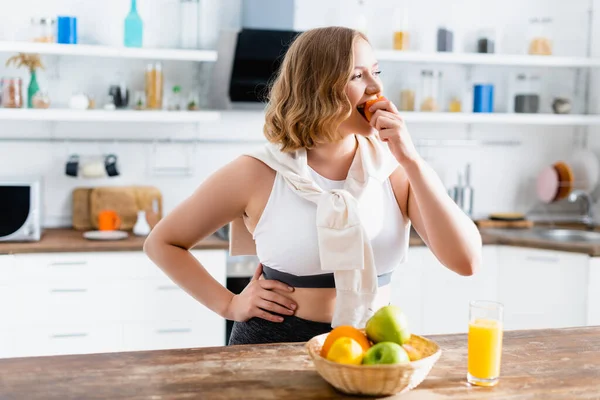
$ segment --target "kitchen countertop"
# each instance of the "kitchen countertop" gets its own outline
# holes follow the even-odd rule
[[[45,229],[41,240],[36,242],[0,242],[0,254],[35,253],[66,252],[127,251],[142,251],[145,237],[134,236],[131,231],[128,238],[122,240],[110,241],[90,240],[83,238],[83,232],[72,229],[64,228],[66,229]],[[225,250],[229,249],[228,242],[220,239],[215,236],[210,236],[197,244],[193,249],[221,249]]]
[[[67,228],[61,229],[46,229],[40,242],[0,242],[0,254],[55,252],[117,251],[141,251],[145,238],[135,236],[131,233],[127,239],[114,241],[102,241],[88,240],[82,237],[83,232]],[[516,229],[510,230],[485,229],[481,229],[483,245],[502,245],[572,252],[587,254],[594,257],[600,256],[600,242],[560,242],[538,238],[524,237],[518,234],[520,230]],[[228,242],[215,236],[210,236],[197,244],[193,249],[210,249],[229,250]],[[423,246],[425,242],[411,229],[410,246]],[[564,227],[577,228],[577,225],[568,225]]]
[[[270,344],[135,352],[6,359],[0,360],[0,398],[9,400],[16,399],[186,399],[190,398],[215,400],[244,399],[351,399],[356,397],[342,396],[319,376],[302,344]],[[517,331],[505,331],[500,383],[494,388],[471,387],[466,383],[467,339],[466,334],[428,336],[442,347],[442,355],[425,380],[416,388],[406,394],[386,398],[435,400],[440,399],[521,399],[542,398],[546,400],[559,399],[598,399],[600,391],[600,327]]]

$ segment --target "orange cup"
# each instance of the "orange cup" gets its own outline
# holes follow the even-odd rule
[[[98,218],[98,224],[99,230],[104,231],[109,231],[116,230],[120,227],[121,221],[117,213],[113,210],[104,210],[99,213]]]

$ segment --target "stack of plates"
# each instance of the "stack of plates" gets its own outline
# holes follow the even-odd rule
[[[574,152],[572,156],[566,161],[559,161],[542,169],[537,177],[536,190],[538,199],[547,204],[561,200],[565,198],[574,190],[581,190],[589,192],[593,191],[597,184],[600,176],[600,162],[594,153],[588,150],[581,149]]]

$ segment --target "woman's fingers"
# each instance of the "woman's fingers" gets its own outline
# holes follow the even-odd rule
[[[290,299],[280,294],[270,291],[266,290],[259,296],[263,299],[270,302],[278,304],[292,311],[296,309],[295,303]]]
[[[289,315],[293,315],[294,311],[290,309],[284,307],[274,302],[269,301],[262,299],[257,304],[258,307],[266,311],[270,311],[278,314]]]

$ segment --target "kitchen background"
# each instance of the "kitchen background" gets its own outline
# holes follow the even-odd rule
[[[31,174],[44,176],[44,226],[70,225],[71,190],[78,186],[119,185],[144,183],[158,187],[164,195],[164,211],[168,212],[187,196],[211,173],[238,155],[251,144],[232,141],[226,144],[202,143],[195,146],[130,143],[118,143],[119,138],[153,138],[160,139],[209,136],[220,138],[261,138],[261,111],[220,112],[220,120],[208,123],[184,123],[20,121],[0,120],[0,135],[14,137],[75,137],[116,139],[116,143],[0,142],[0,170],[5,174]],[[480,31],[493,31],[496,53],[526,54],[534,28],[531,18],[551,18],[543,34],[552,40],[552,55],[564,57],[587,57],[588,43],[598,32],[588,33],[590,1],[584,0],[565,2],[545,0],[524,2],[464,0],[456,3],[433,1],[406,1],[404,9],[398,1],[366,0],[363,7],[356,1],[281,1],[277,10],[270,9],[275,2],[228,0],[219,2],[202,0],[199,24],[203,46],[216,50],[219,30],[238,30],[241,26],[301,30],[329,24],[360,26],[362,11],[370,39],[376,49],[392,49],[394,31],[408,28],[412,51],[435,52],[437,29],[444,24],[454,33],[454,52],[474,51]],[[537,173],[547,164],[571,156],[573,149],[586,139],[592,148],[596,144],[593,135],[586,136],[589,126],[556,126],[551,122],[527,124],[514,123],[510,120],[493,124],[448,123],[443,120],[409,121],[408,126],[415,139],[487,139],[502,142],[497,145],[456,146],[456,142],[440,142],[435,146],[420,146],[420,151],[436,169],[448,187],[456,184],[458,174],[470,163],[474,199],[473,212],[477,215],[501,211],[526,212],[541,209],[534,190]],[[552,100],[557,97],[567,97],[573,104],[572,114],[584,114],[587,68],[565,68],[407,63],[400,61],[382,61],[383,79],[387,95],[400,105],[400,90],[411,89],[419,95],[423,85],[420,72],[424,69],[437,69],[443,74],[439,81],[441,107],[447,111],[452,96],[461,98],[463,111],[470,108],[468,89],[476,83],[494,84],[494,112],[505,113],[514,94],[511,88],[518,73],[536,74],[541,82],[533,90],[540,94],[539,113],[552,113]],[[51,108],[67,108],[72,95],[83,93],[90,95],[100,110],[107,101],[110,85],[126,84],[133,104],[137,91],[144,91],[144,71],[149,60],[58,55],[41,55],[45,69],[38,72],[39,85],[48,94]],[[78,43],[119,46],[123,43],[123,22],[130,6],[128,1],[109,0],[100,4],[73,0],[37,1],[32,0],[12,5],[0,23],[0,38],[6,41],[27,40],[36,34],[31,17],[66,15],[77,16]],[[144,48],[180,48],[179,0],[142,1],[137,4],[144,26]],[[166,109],[173,86],[179,85],[184,101],[193,90],[202,109],[210,108],[209,94],[214,63],[166,60],[162,62]],[[72,178],[64,174],[64,163],[73,152],[83,157],[109,153],[117,154],[121,176],[113,178],[99,179]],[[15,52],[2,52],[0,56],[0,76],[22,77],[25,90],[29,81],[27,70],[4,66],[6,61]],[[590,112],[594,113],[596,92],[592,75],[590,87]],[[159,176],[160,167],[169,167],[184,172],[171,176]],[[598,51],[600,41],[591,41],[591,56]]]
[[[141,252],[141,241],[93,246],[71,231],[75,188],[147,186],[160,190],[164,215],[187,197],[213,172],[251,147],[262,145],[262,104],[228,100],[233,41],[240,28],[300,31],[318,26],[345,25],[366,31],[380,60],[386,95],[400,107],[420,152],[431,164],[449,189],[466,182],[467,169],[473,196],[472,208],[464,207],[475,219],[497,212],[522,212],[531,219],[576,220],[582,216],[582,204],[556,200],[552,164],[562,160],[574,167],[585,158],[594,168],[582,175],[576,170],[574,186],[598,196],[597,126],[600,122],[597,84],[600,46],[598,0],[461,1],[420,0],[137,0],[137,9],[143,25],[143,49],[122,47],[125,40],[136,42],[135,19],[130,17],[127,34],[124,28],[132,1],[29,0],[10,4],[10,12],[0,15],[0,76],[2,80],[0,115],[0,177],[38,176],[42,178],[42,225],[51,233],[27,250],[19,244],[0,244],[0,304],[17,304],[1,308],[0,357],[81,352],[138,350],[225,344],[225,322],[181,291]],[[541,249],[490,241],[484,247],[484,271],[471,278],[458,277],[444,269],[426,247],[412,245],[408,262],[393,275],[393,302],[404,307],[416,333],[446,333],[466,330],[468,301],[476,298],[497,299],[506,305],[506,329],[575,326],[600,323],[600,251],[593,242],[587,247],[554,242]],[[241,290],[256,263],[226,257],[226,244],[211,242],[193,252],[215,278],[232,290]],[[31,103],[48,110],[27,109],[30,72],[5,63],[20,51],[42,54],[36,76],[41,90]],[[40,23],[69,15],[54,24],[70,24],[76,17],[77,43],[61,47],[48,43],[30,43],[48,36]],[[543,172],[551,192],[550,205],[539,201],[538,176]],[[118,175],[107,177],[101,165],[106,154],[116,155]],[[9,108],[14,102],[13,79],[22,79],[22,109]],[[72,155],[79,155],[80,167],[76,177],[64,173]],[[127,110],[116,109],[126,88],[130,94]],[[155,105],[153,91],[160,86],[164,92],[163,104]],[[493,88],[493,107],[485,100],[491,84]],[[71,39],[52,31],[50,41]],[[475,54],[494,47],[494,54]],[[530,286],[544,276],[544,285]],[[139,104],[154,111],[135,110]]]

